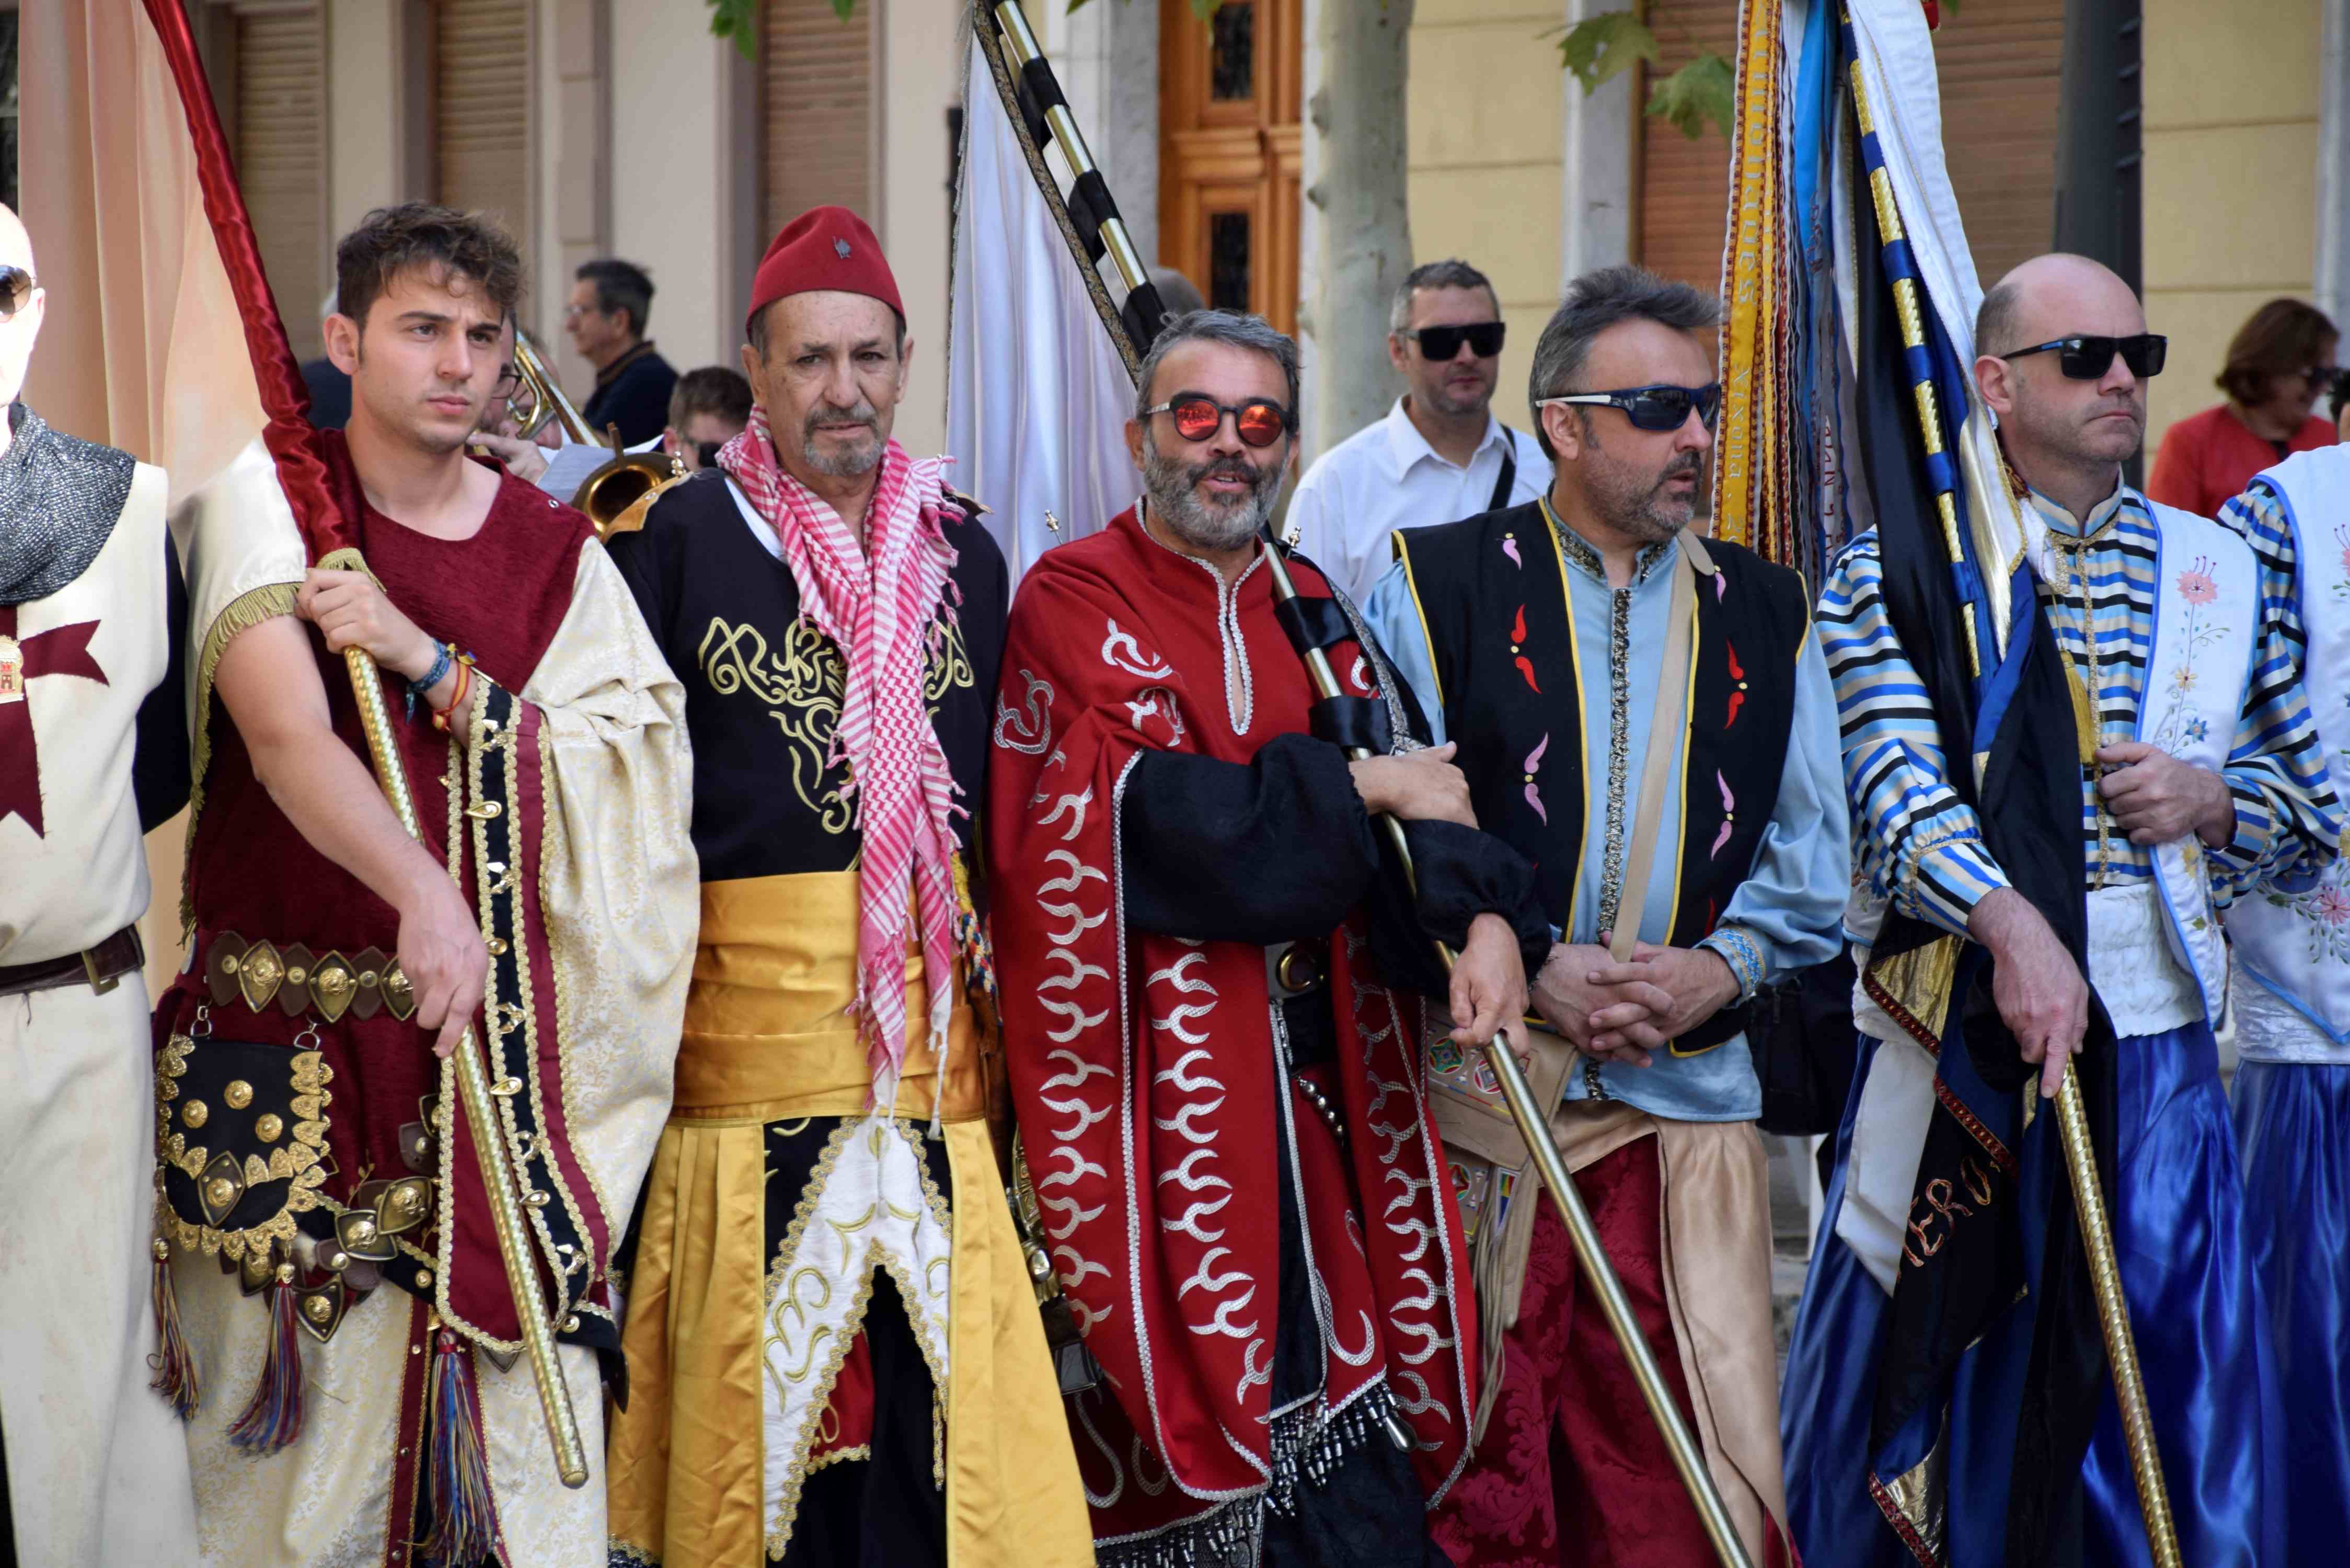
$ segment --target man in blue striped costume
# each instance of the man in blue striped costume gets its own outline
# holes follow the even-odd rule
[[[2283,1395],[2287,1438],[2288,1547],[2293,1561],[2321,1561],[2350,1536],[2350,1219],[2338,1197],[2350,1183],[2350,865],[2340,860],[2315,879],[2282,879],[2231,905],[2225,918],[2232,952],[2241,1062],[2233,1086],[2233,1113],[2245,1173],[2249,1239],[2266,1300]],[[2256,476],[2244,493],[2222,505],[2220,521],[2243,535],[2261,564],[2261,616],[2301,661],[2315,726],[2338,793],[2350,779],[2350,447],[2335,445],[2296,455]]]
[[[2197,1565],[2282,1563],[2282,1445],[2274,1368],[2242,1223],[2242,1183],[2220,1088],[2212,1028],[2227,1012],[2228,964],[2217,914],[2264,879],[2304,880],[2334,858],[2341,826],[2293,650],[2260,610],[2257,565],[2243,542],[2209,521],[2148,503],[2119,472],[2143,439],[2146,379],[2160,369],[2163,348],[2126,284],[2086,258],[2051,254],[2022,265],[1985,295],[1976,326],[1975,389],[1998,421],[2038,606],[2066,674],[2080,752],[2087,973],[1986,847],[1982,821],[1952,782],[1974,759],[1947,756],[1911,655],[1896,634],[1877,537],[1861,536],[1830,571],[1817,620],[1838,699],[1862,883],[1847,922],[1863,968],[1888,910],[1979,944],[1990,955],[1990,983],[1950,1007],[1993,1010],[2051,1097],[2084,1037],[2111,1041],[2115,1140],[2106,1170],[2119,1262],[2182,1547]],[[1795,1334],[1784,1397],[1791,1515],[1811,1564],[1935,1563],[1988,1568],[2005,1560],[2008,1490],[2035,1314],[2007,1312],[1960,1358],[1930,1476],[1871,1474],[1867,1424],[1887,1297],[1901,1269],[1920,1266],[2008,1182],[2039,1194],[2064,1179],[2050,1116],[1991,1157],[1977,1185],[1912,1194],[1937,1065],[1885,988],[1865,986],[1855,1009],[1869,1046],[1830,1196],[1835,1234],[1823,1239]],[[2084,1547],[2092,1563],[2144,1563],[2148,1554],[2118,1420],[2108,1392],[2084,1469]],[[1903,1501],[1910,1485],[1941,1501],[1929,1518]]]

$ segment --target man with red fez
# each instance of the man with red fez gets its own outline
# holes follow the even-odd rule
[[[944,488],[940,459],[913,460],[889,436],[912,349],[896,283],[869,227],[842,207],[806,212],[779,233],[756,272],[742,364],[755,394],[750,426],[705,470],[667,492],[612,552],[685,690],[696,759],[691,833],[702,860],[702,929],[668,1124],[637,1225],[626,1341],[631,1386],[608,1449],[613,1562],[684,1568],[778,1562],[1004,1568],[1089,1562],[1084,1505],[1045,1336],[991,1135],[1004,1103],[982,886],[972,856],[1007,599],[1007,569],[970,502]]]
[[[1292,559],[1297,605],[1276,609],[1261,533],[1294,454],[1298,376],[1295,344],[1257,317],[1201,310],[1170,322],[1145,358],[1128,438],[1147,493],[1101,532],[1046,553],[1025,576],[1011,619],[993,742],[990,843],[1011,1083],[1053,1262],[1102,1377],[1069,1402],[1099,1562],[1109,1564],[1415,1568],[1442,1563],[1427,1521],[1468,1458],[1477,1334],[1467,1252],[1424,1089],[1422,994],[1447,995],[1430,938],[1461,950],[1449,987],[1453,1044],[1482,1043],[1526,1005],[1526,959],[1549,946],[1527,862],[1477,828],[1450,747],[1419,747],[1418,709],[1348,603],[1302,556]],[[1404,818],[1419,874],[1417,901],[1383,898],[1376,811]],[[1344,691],[1317,704],[1292,636],[1323,650]]]

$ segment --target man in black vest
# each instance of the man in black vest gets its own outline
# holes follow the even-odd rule
[[[1711,296],[1626,265],[1577,278],[1536,345],[1529,391],[1554,483],[1533,503],[1395,535],[1396,563],[1368,601],[1373,627],[1469,779],[1478,823],[1532,858],[1556,941],[1536,983],[1532,1079],[1646,1331],[1755,1562],[1789,1561],[1777,1431],[1767,1185],[1745,1012],[1758,986],[1834,955],[1850,877],[1835,704],[1798,574],[1690,533],[1720,395],[1709,350],[1719,311]],[[1430,1074],[1453,1180],[1476,1252],[1485,1357],[1477,1454],[1441,1510],[1437,1535],[1457,1560],[1576,1563],[1706,1562],[1711,1550],[1553,1210],[1538,1201],[1522,1143],[1497,1117],[1490,1069],[1436,1041]]]

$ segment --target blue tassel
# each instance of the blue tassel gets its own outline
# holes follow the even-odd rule
[[[433,1520],[431,1532],[419,1549],[420,1560],[437,1568],[468,1568],[495,1553],[498,1533],[480,1434],[474,1421],[474,1388],[472,1351],[443,1327],[437,1332],[429,1402],[432,1422],[429,1458]]]
[[[269,1343],[262,1375],[251,1402],[228,1428],[228,1438],[241,1450],[256,1458],[276,1453],[297,1440],[303,1432],[305,1376],[290,1264],[279,1264],[276,1282],[269,1287],[271,1324]]]

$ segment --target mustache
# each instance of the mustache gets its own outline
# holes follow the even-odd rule
[[[821,404],[811,410],[804,421],[803,434],[812,440],[819,424],[853,422],[878,428],[878,411],[868,400],[860,400],[858,404],[847,408]]]
[[[1232,479],[1257,487],[1262,483],[1261,476],[1254,465],[1241,458],[1234,457],[1216,460],[1207,463],[1187,467],[1185,474],[1188,486],[1195,487],[1212,479]]]
[[[1686,476],[1694,477],[1700,473],[1701,464],[1696,453],[1686,453],[1668,463],[1659,475],[1658,483],[1659,487],[1674,479]]]

